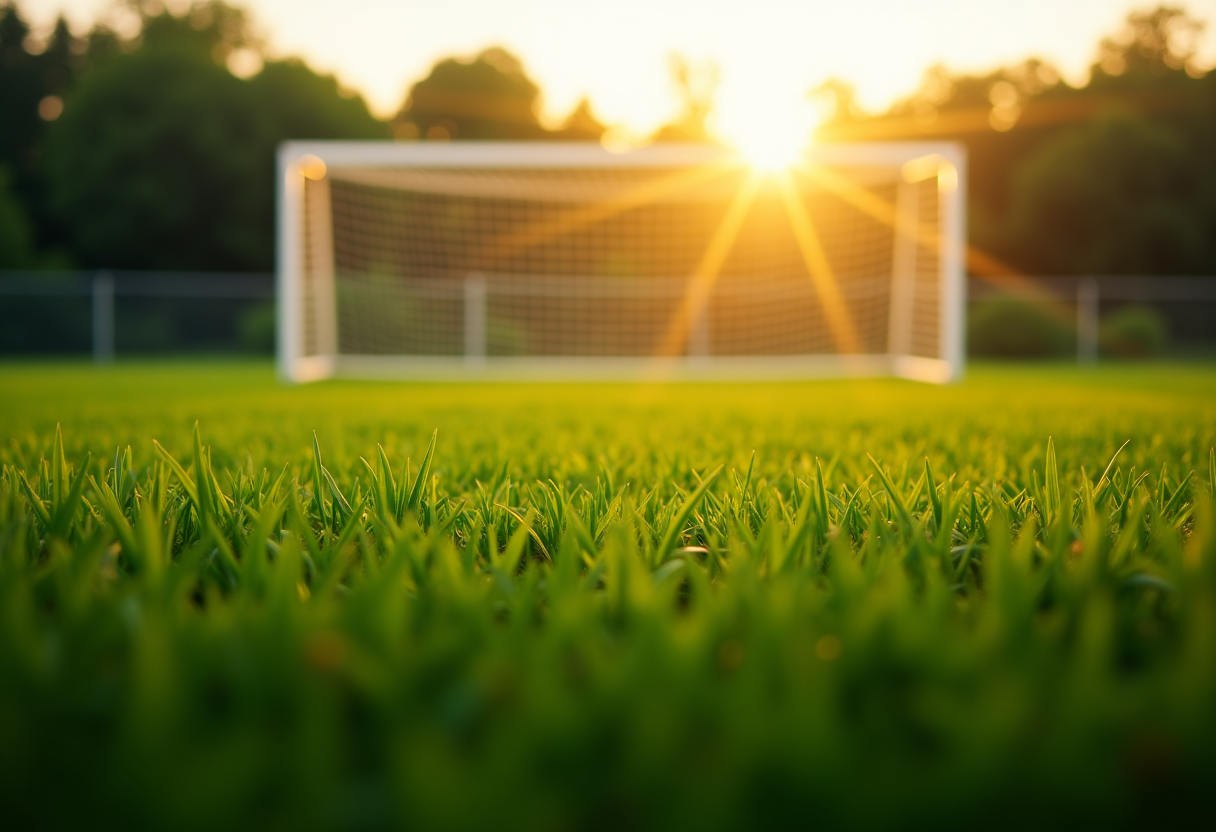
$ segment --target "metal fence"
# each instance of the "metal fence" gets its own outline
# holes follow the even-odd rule
[[[112,362],[122,338],[123,307],[129,307],[125,320],[129,323],[151,315],[175,312],[182,320],[209,325],[212,338],[203,342],[212,349],[240,350],[235,334],[237,319],[255,310],[267,326],[273,326],[269,308],[275,296],[275,275],[267,273],[215,273],[103,270],[99,271],[0,271],[0,328],[13,328],[19,321],[38,331],[24,344],[0,340],[0,352],[34,354],[40,352],[89,351],[97,363]],[[1019,294],[1075,310],[1078,362],[1096,362],[1099,350],[1099,328],[1102,312],[1127,303],[1144,303],[1166,310],[1171,322],[1187,342],[1216,346],[1216,277],[1072,276],[1020,279],[1014,288],[977,278],[970,279],[968,300],[974,304],[1000,295]],[[49,328],[29,319],[29,311],[40,304],[47,320],[53,321]],[[75,299],[77,316],[65,316],[59,307],[65,299]],[[182,348],[145,346],[132,352],[176,352]],[[149,310],[138,304],[159,299],[171,305]],[[34,305],[17,308],[23,302]]]
[[[27,353],[75,351],[72,346],[90,348],[94,360],[102,364],[113,360],[122,334],[120,312],[127,311],[127,321],[141,317],[174,315],[195,322],[195,328],[212,334],[202,340],[202,347],[234,352],[241,349],[233,330],[239,319],[251,310],[260,311],[272,327],[271,307],[275,294],[275,277],[269,273],[220,273],[102,270],[98,271],[0,271],[0,305],[9,306],[8,317],[43,312],[42,317],[53,321],[48,332],[25,333],[24,343],[0,343],[0,351]],[[63,316],[46,313],[47,306],[66,302],[78,313],[82,304],[87,305],[87,315]],[[180,341],[175,349],[146,345],[137,352],[181,351]],[[0,326],[14,326],[21,321],[10,320],[0,311]],[[160,302],[156,308],[147,308],[148,302]],[[11,307],[24,303],[25,310],[15,310]]]
[[[1177,277],[1173,276],[1089,276],[1038,277],[999,282],[974,277],[969,280],[968,300],[971,305],[1002,296],[1022,297],[1033,302],[1048,302],[1073,311],[1078,363],[1088,364],[1098,361],[1100,324],[1103,312],[1130,303],[1152,306],[1163,312],[1177,340],[1192,346],[1216,347],[1216,276]]]

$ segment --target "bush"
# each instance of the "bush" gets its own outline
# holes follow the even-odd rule
[[[7,167],[0,165],[0,268],[9,269],[19,269],[34,267],[33,242],[33,233],[23,205],[11,187],[11,178]]]
[[[1008,358],[1047,358],[1067,355],[1075,349],[1075,331],[1066,316],[1049,306],[1011,297],[1003,297],[982,301],[976,305],[969,316],[968,327],[969,353],[974,356]]]
[[[245,351],[262,354],[273,354],[275,348],[276,328],[276,314],[273,302],[266,302],[251,306],[242,312],[238,320],[238,333],[240,347]]]
[[[1099,346],[1104,355],[1125,358],[1143,358],[1158,355],[1163,352],[1168,342],[1168,325],[1162,313],[1151,306],[1132,305],[1121,308],[1102,321],[1099,331]]]

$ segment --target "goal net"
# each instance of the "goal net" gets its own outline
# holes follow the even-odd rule
[[[303,381],[329,376],[609,378],[758,378],[891,374],[931,381],[950,381],[962,370],[962,154],[951,144],[820,145],[783,173],[759,174],[731,152],[708,146],[657,145],[617,155],[592,144],[291,142],[280,149],[278,285],[278,363],[284,379]]]

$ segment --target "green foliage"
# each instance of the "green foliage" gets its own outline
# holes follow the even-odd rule
[[[1019,173],[1010,210],[1010,238],[1031,244],[1026,258],[1033,272],[1048,274],[1197,274],[1216,259],[1216,251],[1209,251],[1212,216],[1205,210],[1211,197],[1201,169],[1195,170],[1199,149],[1188,142],[1188,137],[1169,125],[1130,116],[1114,116],[1062,133],[1027,160]]]
[[[361,100],[342,96],[333,78],[319,77],[300,64],[269,64],[249,82],[238,79],[204,53],[151,47],[113,60],[87,77],[69,98],[64,114],[51,130],[48,165],[56,208],[72,229],[73,249],[81,264],[119,267],[241,271],[270,270],[273,260],[274,150],[284,138],[371,138],[385,135],[385,127],[371,116]]]
[[[362,97],[340,86],[334,76],[317,74],[300,60],[268,61],[259,73],[249,80],[253,109],[262,113],[267,122],[263,128],[267,135],[268,146],[272,151],[284,139],[388,139],[388,127],[371,115]]]
[[[8,165],[39,251],[64,249],[80,266],[266,270],[273,260],[272,147],[285,138],[387,138],[390,129],[371,116],[360,99],[296,62],[271,63],[246,83],[226,70],[232,58],[264,58],[243,9],[210,0],[190,3],[132,3],[141,23],[138,33],[122,38],[99,22],[81,39],[59,21],[42,53],[26,51],[27,26],[12,3],[0,2],[0,165]],[[1024,272],[1118,272],[1211,274],[1216,271],[1216,160],[1216,73],[1203,73],[1195,57],[1199,22],[1174,6],[1131,12],[1121,30],[1099,43],[1089,83],[1073,89],[1048,62],[1032,58],[980,75],[959,74],[939,65],[927,70],[921,89],[877,118],[862,113],[848,84],[832,79],[817,89],[836,105],[819,137],[829,140],[943,139],[962,142],[967,149],[971,244]],[[545,129],[536,115],[541,92],[515,55],[493,47],[470,59],[444,58],[414,85],[392,128],[400,139],[599,139],[605,130],[586,99],[579,103],[558,130]],[[713,141],[709,125],[718,79],[716,68],[673,56],[670,69],[679,108],[672,121],[651,135],[653,141]],[[48,123],[38,111],[46,98],[65,101],[64,117]],[[126,92],[94,79],[114,62]]]
[[[253,304],[241,312],[237,325],[238,339],[242,349],[247,352],[266,355],[273,354],[276,336],[276,311],[272,302]]]
[[[160,2],[131,4],[140,16],[140,29],[129,46],[139,49],[191,54],[223,64],[235,53],[243,49],[256,49],[261,45],[252,33],[249,15],[244,9],[221,0],[192,0],[185,4],[177,4],[175,9],[168,9]]]
[[[528,78],[519,59],[504,49],[491,47],[469,61],[451,58],[437,62],[427,76],[412,86],[405,104],[396,119],[398,135],[404,138],[419,138],[436,140],[463,139],[536,139],[546,134],[538,120],[539,87]]]
[[[388,128],[370,114],[361,98],[341,89],[333,77],[318,75],[297,61],[269,62],[247,82],[234,76],[227,65],[234,57],[258,58],[260,46],[242,9],[211,0],[166,9],[160,4],[135,4],[141,25],[134,35],[123,39],[99,23],[84,38],[76,38],[61,19],[41,52],[31,53],[25,44],[29,29],[13,4],[0,3],[0,124],[0,165],[10,168],[17,202],[34,227],[28,247],[38,252],[68,250],[78,266],[203,270],[270,270],[273,260],[273,187],[275,147],[286,138],[386,138]],[[64,256],[43,254],[24,265],[61,266]],[[4,234],[19,236],[20,224],[6,220]],[[0,251],[16,251],[8,240]]]
[[[887,382],[661,388],[330,384],[290,390],[270,388],[267,370],[230,366],[85,370],[8,367],[1,374],[0,525],[0,781],[9,824],[21,827],[208,828],[766,828],[814,823],[836,828],[1092,827],[1141,828],[1195,825],[1216,771],[1216,383],[1210,369],[1120,368],[1119,374],[983,369],[949,390]]]
[[[1015,297],[997,297],[975,304],[968,316],[968,351],[972,356],[1004,358],[1047,358],[1064,356],[1075,350],[1075,332],[1061,308]]]
[[[38,256],[40,251],[55,250],[63,243],[46,201],[46,183],[43,162],[46,128],[58,116],[65,94],[85,72],[109,54],[112,41],[107,30],[98,26],[88,38],[75,38],[61,16],[40,51],[28,52],[27,42],[31,32],[15,3],[0,3],[0,126],[0,168],[7,169],[8,182],[0,188],[9,207],[0,210],[0,235],[8,238],[0,243],[0,268],[60,267],[65,258],[60,254]],[[13,237],[21,236],[28,253],[15,257]],[[25,219],[15,219],[15,211]]]
[[[1099,332],[1099,345],[1104,354],[1126,358],[1142,358],[1160,355],[1166,348],[1169,338],[1168,326],[1164,317],[1156,308],[1143,305],[1127,305],[1105,317],[1101,324]]]
[[[265,252],[272,182],[253,114],[246,104],[245,84],[207,57],[165,50],[141,52],[117,58],[88,76],[68,99],[63,116],[52,126],[48,150],[49,173],[56,210],[71,226],[73,249],[82,266],[232,270],[268,262]],[[261,180],[263,194],[251,201],[248,184]]]
[[[1052,64],[1032,58],[979,75],[956,73],[941,65],[929,68],[918,92],[875,117],[859,112],[847,83],[832,80],[819,90],[835,104],[833,117],[818,133],[823,140],[951,140],[965,145],[968,157],[969,240],[973,246],[1023,272],[1033,274],[1216,274],[1216,158],[1208,149],[1216,144],[1216,73],[1204,71],[1196,54],[1202,23],[1179,7],[1163,5],[1130,12],[1121,29],[1098,44],[1089,82],[1079,88],[1067,84]],[[976,259],[971,268],[984,274],[992,265]]]
[[[538,140],[597,141],[607,128],[594,115],[589,99],[581,99],[559,128],[550,131],[539,122],[540,88],[527,75],[521,60],[503,48],[491,46],[470,59],[448,58],[438,61],[426,76],[412,85],[404,104],[394,120],[394,133],[401,140]]]
[[[0,269],[18,269],[29,268],[36,262],[33,250],[32,230],[23,206],[11,189],[9,172],[6,167],[0,166]]]

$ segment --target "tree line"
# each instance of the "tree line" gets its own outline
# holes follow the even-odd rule
[[[815,91],[829,98],[832,115],[818,134],[825,140],[876,139],[951,140],[962,142],[968,150],[970,270],[974,273],[1019,272],[1034,275],[1216,275],[1216,74],[1197,66],[1195,52],[1203,25],[1178,7],[1163,6],[1130,13],[1121,29],[1099,42],[1086,84],[1070,86],[1053,65],[1034,58],[980,75],[957,74],[939,65],[928,70],[918,91],[880,115],[861,113],[849,85],[833,80]]]
[[[583,99],[557,129],[545,128],[538,116],[541,91],[515,55],[492,47],[473,57],[443,59],[411,87],[399,111],[387,121],[373,116],[362,97],[298,59],[268,59],[243,10],[219,0],[204,0],[178,12],[132,4],[140,22],[135,34],[120,35],[98,22],[83,36],[74,35],[61,18],[44,45],[32,44],[28,25],[13,2],[0,4],[0,257],[0,268],[96,267],[234,271],[270,271],[274,257],[274,150],[283,139],[387,139],[433,141],[493,139],[599,140],[606,129]],[[1194,62],[1199,23],[1175,7],[1131,13],[1124,28],[1098,44],[1088,83],[1071,87],[1051,65],[1035,59],[980,75],[957,74],[942,66],[929,69],[916,93],[879,114],[861,112],[848,84],[832,80],[813,91],[831,101],[831,116],[817,133],[820,140],[950,139],[964,142],[970,155],[969,236],[977,252],[972,271],[1011,269],[1036,274],[1124,273],[1215,274],[1216,257],[1216,73],[1204,73]],[[680,112],[651,137],[656,141],[708,141],[714,87],[677,59],[671,71],[684,100]]]

